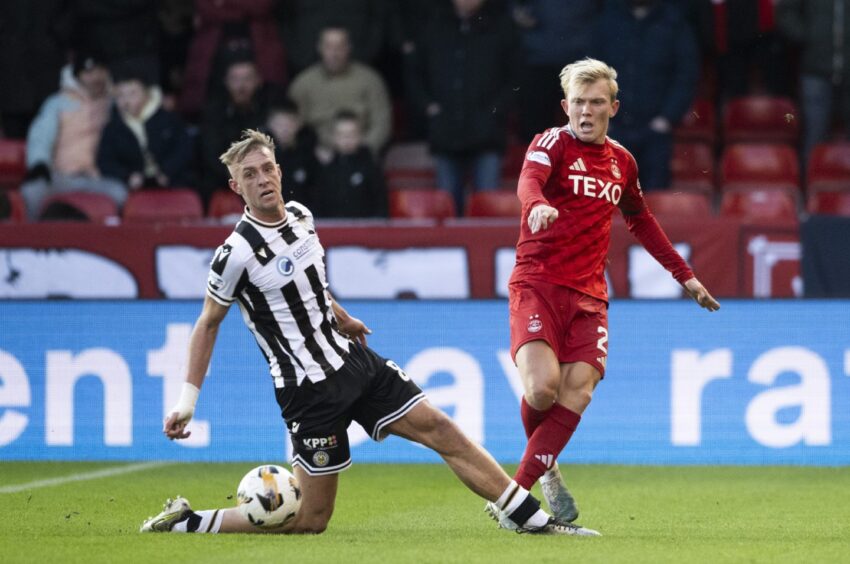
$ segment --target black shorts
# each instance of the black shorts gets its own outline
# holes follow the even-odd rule
[[[407,377],[395,363],[383,358],[370,349],[357,343],[351,343],[349,354],[342,368],[325,379],[316,383],[306,380],[299,386],[287,386],[276,389],[276,397],[289,430],[293,446],[292,464],[300,466],[311,476],[338,473],[351,465],[347,428],[353,420],[363,427],[373,440],[380,441],[386,436],[382,429],[402,417],[426,397],[421,389]]]

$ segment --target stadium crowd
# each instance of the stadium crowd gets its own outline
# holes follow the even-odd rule
[[[822,205],[841,211],[835,195],[850,191],[847,146],[827,142],[837,135],[836,122],[850,123],[850,91],[844,81],[850,61],[850,8],[848,0],[459,0],[8,0],[0,17],[0,188],[0,219],[87,219],[97,205],[119,209],[138,193],[181,193],[209,217],[239,212],[240,202],[227,189],[227,171],[217,158],[244,128],[260,128],[273,135],[284,174],[284,197],[310,206],[318,219],[519,214],[514,190],[529,140],[546,128],[565,124],[557,75],[563,65],[589,55],[617,68],[623,109],[612,123],[611,135],[636,153],[643,188],[660,209],[712,210],[733,215],[767,214],[795,220],[808,195],[809,212]],[[829,166],[844,178],[819,174]]]

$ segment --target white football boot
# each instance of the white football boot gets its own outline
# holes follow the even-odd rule
[[[189,501],[179,495],[173,499],[167,499],[161,512],[154,517],[150,517],[140,526],[140,532],[167,532],[171,531],[175,524],[187,518],[192,512]]]
[[[545,525],[541,527],[521,527],[516,530],[520,533],[542,535],[558,535],[579,536],[594,537],[602,535],[597,531],[568,522],[563,521],[550,516],[549,522]]]

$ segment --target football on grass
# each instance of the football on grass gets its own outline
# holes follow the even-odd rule
[[[283,525],[295,516],[301,504],[301,491],[296,479],[288,470],[280,466],[272,465],[263,465],[249,471],[240,482],[237,491],[238,507],[242,515],[254,525],[263,528],[271,528]]]

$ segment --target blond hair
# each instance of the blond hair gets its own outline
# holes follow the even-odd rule
[[[232,174],[232,167],[239,165],[250,152],[259,148],[267,148],[273,155],[275,147],[272,138],[268,135],[257,130],[247,129],[242,132],[242,136],[240,140],[232,143],[225,153],[219,157],[220,161],[225,165]]]
[[[608,81],[610,92],[611,102],[615,101],[618,91],[618,85],[616,81],[617,75],[617,71],[605,63],[588,57],[565,66],[560,73],[560,83],[566,99],[569,100],[569,91],[571,87],[576,87],[593,83],[600,79],[604,79]]]

